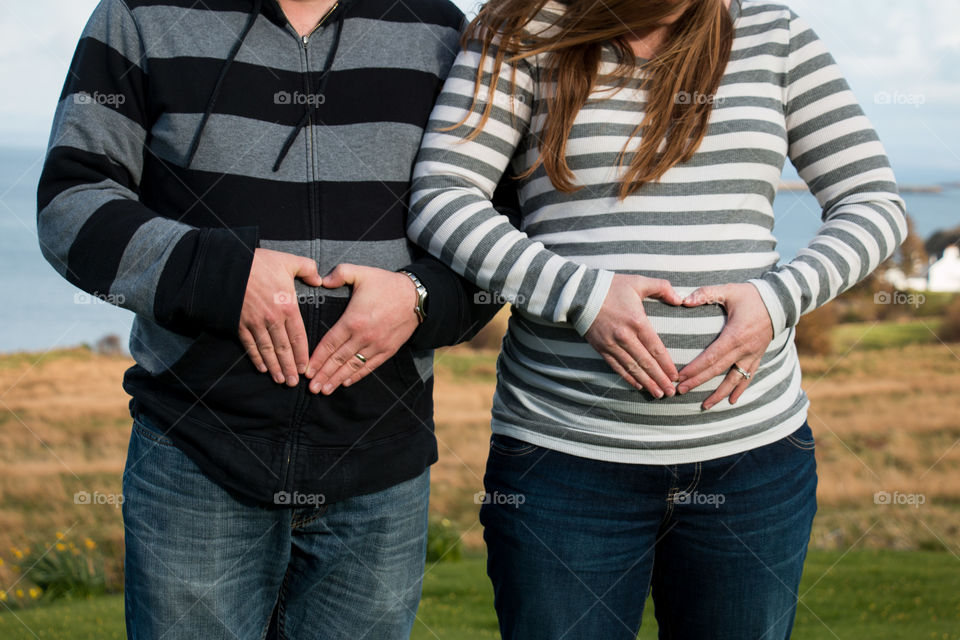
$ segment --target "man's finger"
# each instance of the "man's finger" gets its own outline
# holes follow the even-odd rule
[[[314,380],[318,379],[321,384],[338,368],[340,363],[335,364],[330,360],[350,338],[350,334],[341,318],[325,334],[315,349],[308,364],[306,376]]]
[[[333,289],[349,285],[353,285],[356,281],[357,266],[347,263],[342,263],[336,267],[328,274],[323,279],[323,286],[329,289]]]
[[[278,383],[284,383],[284,378],[280,364],[276,356],[274,345],[270,334],[265,327],[258,327],[252,331],[256,343],[257,349],[269,371],[272,378]]]
[[[299,381],[297,369],[285,324],[284,322],[278,322],[266,325],[269,332],[276,357],[280,364],[281,372],[279,378],[274,376],[278,383],[285,383],[290,386],[295,386]]]
[[[323,280],[319,275],[316,261],[309,258],[298,257],[295,266],[295,270],[292,275],[310,286],[318,287],[322,286]]]
[[[367,355],[363,353],[363,348],[370,345],[363,345],[351,339],[343,344],[337,351],[330,356],[321,370],[310,383],[310,391],[314,393],[322,393],[328,396],[336,387],[333,383],[334,377],[342,371],[354,373],[364,366]],[[341,375],[340,380],[345,379],[349,375]],[[363,358],[358,357],[359,353]]]
[[[305,374],[310,356],[308,341],[302,316],[298,310],[286,319],[285,326],[298,374]]]
[[[367,362],[357,365],[352,362],[348,363],[340,368],[330,379],[325,387],[324,393],[326,393],[326,388],[329,387],[331,393],[341,386],[347,387],[352,386],[371,373],[387,360],[386,354],[367,355]]]
[[[245,326],[241,326],[239,330],[239,337],[240,341],[255,367],[262,373],[266,373],[268,369],[258,349],[256,341],[250,331]]]

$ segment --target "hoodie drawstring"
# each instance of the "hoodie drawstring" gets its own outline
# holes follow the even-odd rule
[[[288,136],[273,166],[273,172],[277,172],[279,169],[300,132],[307,124],[311,116],[315,115],[319,109],[320,104],[319,100],[311,100],[300,120]],[[344,7],[341,6],[338,15],[334,40],[326,59],[320,77],[317,95],[322,96],[331,72],[334,60],[340,44],[343,28],[345,13]]]
[[[202,134],[212,113],[230,67],[238,54],[246,38],[252,29],[262,7],[262,0],[253,0],[254,7],[246,22],[244,27],[222,67],[203,116],[189,148],[186,160],[186,168],[189,168],[197,151]]]

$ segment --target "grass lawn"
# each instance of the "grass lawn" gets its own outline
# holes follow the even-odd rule
[[[861,350],[872,350],[901,347],[912,344],[936,343],[938,340],[935,334],[941,321],[935,318],[929,318],[902,322],[846,323],[837,325],[832,335],[835,352],[840,355],[854,348]]]
[[[813,640],[878,638],[884,640],[960,640],[960,560],[947,553],[855,550],[845,555],[839,552],[811,551],[806,567],[794,640]],[[486,577],[483,558],[471,557],[460,562],[435,565],[426,576],[423,599],[412,639],[474,640],[498,637],[495,615],[492,608],[492,591]],[[0,638],[7,640],[107,640],[123,638],[123,596],[110,596],[89,601],[65,603],[0,614]],[[652,604],[648,603],[646,620],[639,639],[650,640],[657,636]]]

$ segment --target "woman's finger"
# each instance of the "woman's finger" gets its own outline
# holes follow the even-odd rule
[[[646,391],[658,397],[659,387],[627,353],[618,347],[616,347],[610,352],[605,352],[601,354],[612,370],[623,378],[628,384],[641,391]]]
[[[704,410],[708,410],[729,396],[734,390],[743,380],[743,376],[734,369],[731,369],[717,388],[701,405]]]
[[[657,394],[651,389],[647,388],[658,397],[665,395],[673,396],[675,392],[672,382],[662,367],[662,363],[657,360],[641,340],[641,335],[636,336],[633,340],[625,340],[619,345],[630,359],[624,365],[627,370],[632,372],[631,362],[640,368],[661,393]],[[655,332],[650,331],[653,335],[654,349],[658,342],[662,354],[666,351]],[[652,340],[648,333],[647,339]],[[673,368],[672,362],[669,367]]]
[[[742,367],[751,374],[751,378],[747,378],[739,374],[742,379],[730,396],[729,404],[735,404],[746,390],[752,380],[753,375],[755,375],[761,362],[761,358],[756,358],[751,362],[749,366]]]

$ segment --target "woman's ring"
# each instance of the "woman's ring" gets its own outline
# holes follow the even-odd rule
[[[744,379],[749,380],[751,379],[752,375],[751,373],[745,370],[738,365],[734,363],[733,367],[738,373],[744,377]]]
[[[355,357],[363,363],[365,364],[367,362],[367,358],[361,354],[356,352]]]

